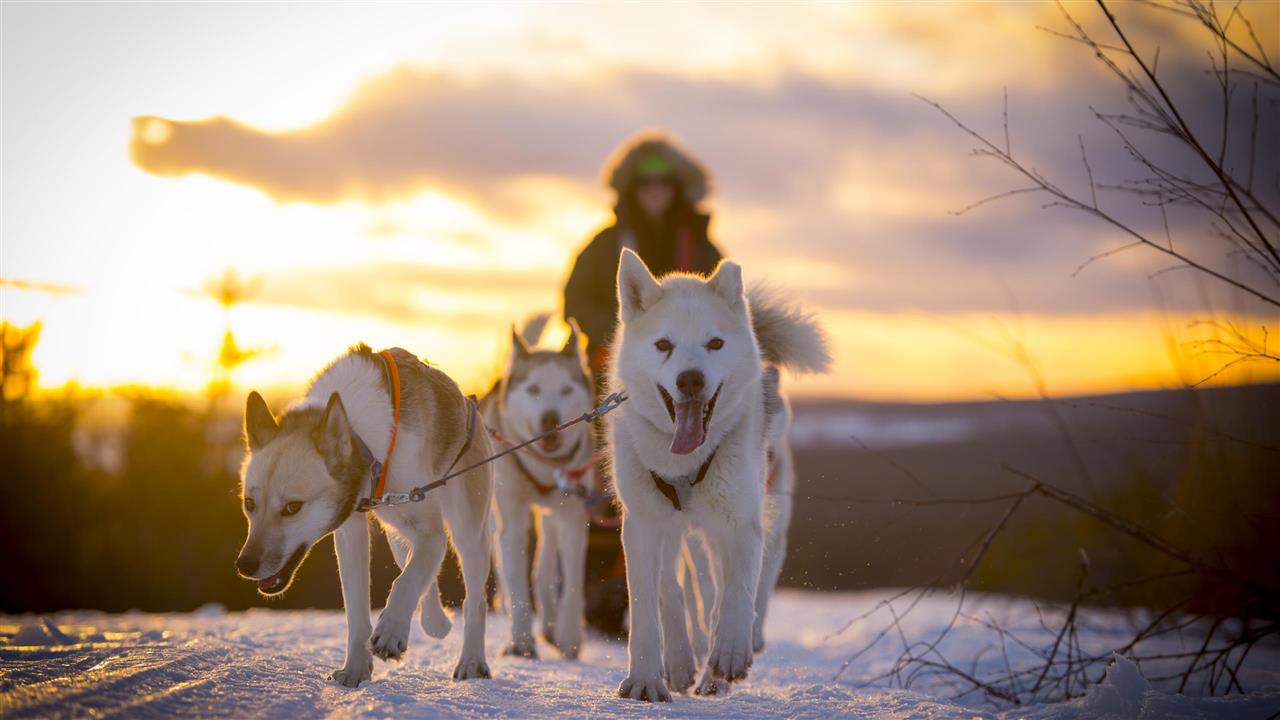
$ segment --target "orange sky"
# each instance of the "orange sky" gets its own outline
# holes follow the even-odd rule
[[[832,336],[837,368],[828,376],[794,381],[798,393],[918,400],[1028,396],[1036,390],[1015,349],[1025,349],[1051,393],[1063,394],[1174,386],[1201,379],[1222,364],[1193,343],[1216,332],[1195,320],[1232,319],[1254,337],[1278,316],[1180,272],[1148,277],[1168,264],[1140,250],[1107,259],[1072,277],[1082,261],[1123,241],[1093,221],[1022,198],[957,217],[948,211],[1018,184],[998,166],[968,156],[969,142],[912,93],[939,101],[984,131],[999,134],[1003,92],[1008,91],[1013,145],[1036,167],[1078,189],[1083,181],[1076,135],[1090,148],[1095,172],[1116,183],[1134,172],[1086,106],[1123,103],[1082,49],[1035,28],[1064,26],[1054,4],[828,5],[157,5],[3,5],[3,319],[45,325],[35,357],[43,386],[142,384],[196,391],[209,382],[226,320],[242,345],[268,351],[236,371],[241,387],[296,388],[351,342],[403,346],[438,363],[472,391],[481,388],[499,365],[508,324],[540,309],[554,310],[573,255],[610,217],[611,196],[598,182],[599,167],[615,144],[644,127],[677,134],[716,174],[712,237],[748,276],[788,288],[818,313]],[[1147,13],[1131,19],[1141,36],[1161,43],[1166,71],[1175,75],[1200,58],[1180,20]],[[231,270],[250,284],[250,301],[225,314],[200,288]],[[1193,217],[1174,217],[1173,232],[1217,265],[1238,273]],[[1248,4],[1268,49],[1278,48],[1276,4]],[[1245,364],[1220,381],[1277,379],[1273,366]],[[1148,226],[1155,220],[1129,197],[1106,197]],[[1093,4],[1067,5],[1095,28]],[[1195,102],[1202,86],[1174,82]]]

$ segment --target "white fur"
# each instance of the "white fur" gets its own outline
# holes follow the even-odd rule
[[[330,524],[339,505],[333,489],[342,486],[327,469],[326,459],[348,456],[352,431],[380,458],[384,455],[392,431],[392,400],[383,385],[381,361],[355,351],[339,359],[315,379],[307,396],[293,410],[325,410],[325,432],[346,433],[336,450],[317,447],[309,432],[280,430],[269,418],[256,423],[267,426],[267,441],[254,448],[254,413],[246,412],[246,428],[252,451],[243,471],[243,495],[255,498],[262,509],[249,515],[250,527],[246,548],[265,559],[253,577],[268,577],[281,571],[294,548],[311,545],[333,530],[348,626],[348,639],[345,666],[332,674],[339,683],[353,688],[371,677],[373,656],[398,660],[407,648],[412,614],[425,594],[421,623],[429,635],[443,638],[451,624],[440,603],[436,579],[450,539],[461,561],[466,590],[464,639],[454,679],[490,676],[484,654],[485,590],[490,558],[489,509],[493,479],[488,465],[470,472],[429,493],[424,501],[374,510],[374,514],[387,530],[395,557],[402,570],[394,582],[375,629],[370,627],[369,521],[363,513],[353,512],[335,527]],[[415,368],[415,372],[401,372],[404,402],[414,404],[404,409],[385,489],[386,493],[404,493],[444,474],[462,448],[463,427],[443,432],[433,422],[444,405],[465,419],[464,400],[450,380],[431,380]],[[461,467],[488,455],[491,447],[478,421],[470,444],[458,462]],[[291,498],[306,498],[302,511],[291,517],[281,517],[278,507]]]
[[[625,389],[629,399],[612,417],[611,444],[617,492],[624,510],[623,539],[631,604],[628,676],[617,690],[620,696],[646,700],[670,700],[669,688],[683,692],[694,684],[697,664],[686,627],[684,597],[675,578],[689,536],[705,544],[707,573],[717,591],[710,600],[711,642],[698,694],[723,694],[730,683],[745,677],[753,656],[753,626],[764,551],[765,416],[761,380],[763,363],[738,265],[725,261],[708,280],[676,274],[657,282],[635,253],[624,250],[619,267],[618,282],[620,326],[612,380],[615,389]],[[671,453],[674,425],[657,385],[675,397],[677,375],[689,369],[703,373],[707,397],[721,390],[702,445],[685,455]],[[692,477],[714,449],[715,457],[703,482],[689,490],[688,501],[679,512],[654,484],[650,471],[666,478]],[[824,345],[802,349],[768,348],[778,363],[825,365]],[[770,315],[782,323],[811,322],[794,314]],[[654,346],[662,338],[672,344],[668,353]],[[708,343],[715,337],[724,343],[718,350]]]
[[[537,657],[532,630],[533,605],[530,598],[528,536],[531,519],[535,520],[537,544],[533,583],[536,606],[544,636],[566,657],[577,658],[583,643],[586,546],[588,515],[583,498],[554,491],[544,495],[531,485],[528,475],[543,487],[556,486],[553,468],[529,458],[518,458],[513,454],[495,461],[495,501],[500,558],[498,566],[503,602],[512,615],[512,638],[504,654]],[[486,423],[513,441],[519,442],[541,433],[540,418],[551,411],[563,422],[592,408],[592,391],[576,326],[562,350],[532,352],[525,344],[536,344],[547,316],[536,316],[513,341],[512,353],[498,390],[484,402]],[[594,452],[590,425],[583,423],[561,432],[558,460],[570,468],[589,462]],[[579,481],[588,488],[596,489],[596,474],[593,466]]]

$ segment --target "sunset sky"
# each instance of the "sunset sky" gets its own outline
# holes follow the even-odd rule
[[[1022,183],[995,163],[968,155],[973,142],[913,93],[939,102],[979,130],[999,138],[1006,89],[1013,150],[1067,188],[1088,193],[1079,150],[1083,141],[1099,181],[1117,183],[1137,171],[1088,106],[1121,111],[1124,100],[1085,49],[1036,28],[1067,29],[1053,3],[653,5],[3,4],[2,315],[13,324],[45,324],[34,358],[42,387],[138,384],[198,392],[212,377],[225,313],[201,288],[233,271],[252,291],[228,318],[240,344],[267,351],[236,371],[238,386],[294,390],[350,343],[402,346],[437,363],[470,391],[479,390],[500,364],[509,324],[541,309],[559,311],[561,289],[576,252],[610,219],[611,196],[600,181],[600,166],[615,146],[641,129],[664,129],[681,139],[715,173],[712,238],[748,277],[787,288],[818,315],[831,335],[837,365],[831,375],[794,381],[795,393],[924,400],[1029,396],[1037,391],[1011,353],[1022,346],[1054,394],[1175,386],[1207,376],[1222,358],[1197,356],[1188,342],[1207,336],[1194,320],[1230,318],[1251,329],[1277,325],[1277,314],[1182,272],[1159,273],[1169,262],[1140,248],[1075,271],[1089,257],[1126,241],[1095,221],[1021,196],[958,216],[949,212]],[[1188,22],[1168,13],[1122,7],[1147,51],[1162,46],[1161,67],[1216,139],[1222,128],[1198,71],[1205,60]],[[1240,274],[1192,217],[1171,217],[1173,237],[1220,267]],[[1245,5],[1273,59],[1280,45],[1277,3]],[[1144,227],[1159,225],[1160,215],[1115,192],[1100,199]],[[1247,365],[1221,379],[1238,383],[1278,377],[1273,366]],[[1277,133],[1271,133],[1258,173],[1277,173]],[[1089,2],[1067,7],[1102,35],[1097,8]]]

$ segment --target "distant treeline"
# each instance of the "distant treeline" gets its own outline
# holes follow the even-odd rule
[[[1024,481],[1000,469],[1004,462],[1077,491],[1202,556],[1216,558],[1276,589],[1280,568],[1272,556],[1280,538],[1280,386],[1172,392],[1059,402],[1070,439],[1018,420],[1019,413],[1042,411],[1033,403],[985,403],[959,409],[967,415],[1011,418],[1006,427],[961,442],[943,441],[881,451],[849,443],[797,449],[800,478],[783,585],[823,590],[915,585],[946,575],[1000,515],[1007,503],[925,506],[892,501],[981,497],[1021,489]],[[186,611],[214,601],[233,609],[261,606],[339,608],[341,597],[330,542],[320,544],[285,597],[267,602],[232,567],[245,531],[235,470],[237,416],[230,400],[219,415],[192,403],[140,393],[131,396],[114,463],[83,463],[72,442],[85,402],[76,398],[31,400],[10,395],[0,407],[0,537],[9,559],[10,578],[0,585],[0,611],[12,613],[76,609]],[[1164,572],[1169,564],[1146,547],[1045,501],[1029,501],[1028,509],[996,540],[974,580],[981,589],[1064,600],[1077,592],[1084,558],[1090,563],[1087,583],[1103,584]],[[1213,578],[1184,577],[1101,598],[1097,603],[1148,604],[1180,592],[1202,611],[1234,600],[1215,596]],[[865,413],[934,413],[929,407],[874,406],[846,401],[824,404],[797,402],[798,416],[819,409]],[[374,541],[374,602],[379,605],[398,571],[381,538]],[[447,566],[441,581],[447,601],[463,595],[455,566]]]

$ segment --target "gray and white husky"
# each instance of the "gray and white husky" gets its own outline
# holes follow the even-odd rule
[[[541,440],[526,451],[509,454],[495,461],[495,498],[500,557],[499,566],[503,596],[512,615],[511,642],[504,653],[536,658],[530,601],[528,540],[531,518],[536,518],[537,548],[533,582],[543,634],[565,657],[576,658],[583,644],[584,578],[588,530],[587,495],[596,490],[593,432],[588,423],[580,423]],[[512,331],[512,349],[504,374],[482,404],[486,425],[504,442],[514,444],[554,428],[592,408],[594,391],[577,324],[571,321],[569,338],[561,349],[534,349],[547,318],[539,315],[520,332]]]
[[[731,682],[745,678],[753,658],[755,604],[764,554],[764,501],[767,469],[766,406],[762,378],[767,363],[799,371],[821,371],[830,363],[822,331],[810,316],[765,294],[748,303],[738,264],[724,261],[709,279],[676,273],[657,281],[636,254],[623,250],[617,278],[620,321],[611,380],[613,391],[625,390],[629,399],[611,416],[611,448],[616,489],[623,508],[623,538],[630,602],[629,672],[618,689],[619,696],[648,701],[670,701],[669,687],[682,692],[693,686],[697,667],[686,624],[684,598],[675,579],[687,535],[697,533],[708,549],[710,571],[717,590],[711,611],[711,643],[698,694],[724,694]]]
[[[243,510],[249,522],[248,536],[235,565],[242,576],[257,581],[259,592],[268,596],[285,592],[314,543],[334,532],[348,631],[346,662],[332,679],[352,688],[371,678],[373,658],[400,659],[407,647],[413,612],[422,599],[422,626],[429,636],[445,637],[452,625],[440,602],[436,580],[450,538],[461,563],[466,591],[464,640],[454,679],[488,678],[490,674],[484,655],[485,590],[490,558],[489,512],[493,481],[489,464],[475,469],[426,494],[424,501],[376,508],[372,512],[387,530],[401,574],[395,580],[375,629],[370,628],[370,521],[355,509],[358,500],[370,493],[368,454],[383,462],[393,431],[393,409],[388,368],[382,356],[361,345],[334,361],[314,379],[306,395],[276,420],[257,391],[248,396],[245,413],[245,432],[249,453],[242,469]],[[452,467],[463,468],[490,455],[490,445],[470,403],[447,375],[426,365],[405,350],[391,349],[401,387],[401,407],[395,446],[384,493],[405,493],[444,475]]]

